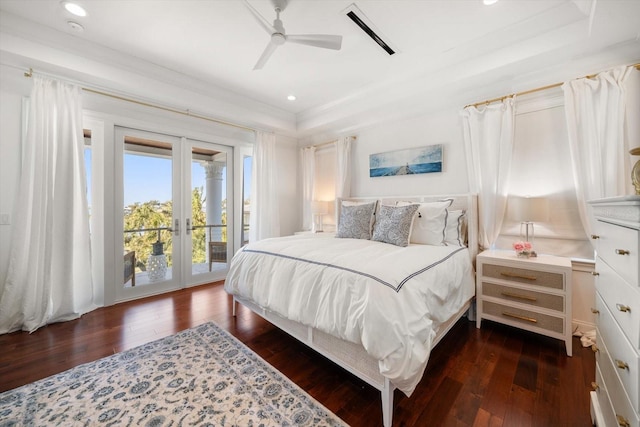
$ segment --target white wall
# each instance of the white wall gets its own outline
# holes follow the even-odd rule
[[[451,194],[468,192],[468,182],[461,121],[457,110],[448,109],[446,110],[422,115],[363,130],[357,133],[357,139],[353,145],[353,166],[351,195],[360,197],[371,196],[404,195],[402,196]],[[384,152],[408,148],[421,147],[434,144],[443,144],[443,172],[439,173],[369,178],[369,155]]]

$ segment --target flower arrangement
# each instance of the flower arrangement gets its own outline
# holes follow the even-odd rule
[[[514,243],[513,242],[513,247],[518,257],[528,258],[531,256],[536,256],[534,251],[533,251],[531,243],[527,241],[519,241]]]

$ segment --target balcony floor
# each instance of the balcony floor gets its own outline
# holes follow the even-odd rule
[[[135,279],[136,287],[146,285],[152,283],[149,279],[148,274],[145,270],[141,272],[136,272]],[[202,263],[198,264],[192,264],[192,275],[204,274],[209,273],[208,263]],[[227,263],[213,263],[211,272],[225,270],[227,267]],[[166,275],[166,279],[170,279],[172,276],[172,268],[168,266]],[[131,279],[124,284],[124,288],[131,287]]]

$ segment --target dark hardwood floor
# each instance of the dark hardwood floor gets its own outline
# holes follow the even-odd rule
[[[224,291],[221,282],[95,310],[76,320],[47,326],[31,334],[20,332],[0,336],[0,392],[55,374],[77,365],[110,355],[212,320],[230,332],[336,414],[352,426],[381,426],[381,409],[379,392],[343,370],[243,307],[239,308],[237,319],[231,316],[231,299]],[[578,339],[574,338],[573,358],[566,357],[563,342],[490,322],[485,322],[479,331],[472,322],[462,318],[433,351],[424,377],[410,399],[396,390],[393,426],[591,426],[588,394],[595,370],[595,359],[591,350],[581,347]]]

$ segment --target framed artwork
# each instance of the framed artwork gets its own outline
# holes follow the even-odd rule
[[[370,177],[392,176],[403,175],[431,173],[442,171],[443,151],[443,144],[437,144],[424,147],[398,150],[370,155]]]

